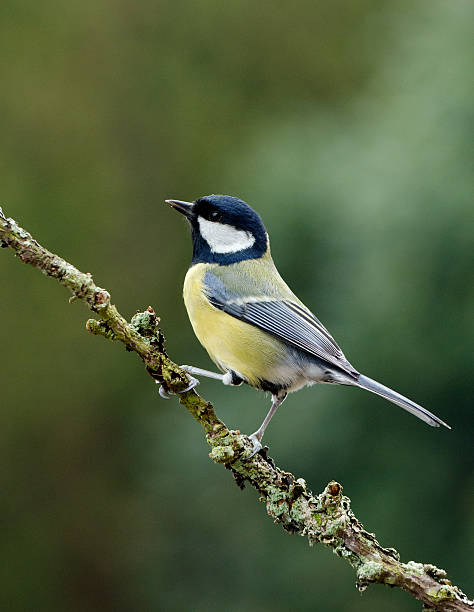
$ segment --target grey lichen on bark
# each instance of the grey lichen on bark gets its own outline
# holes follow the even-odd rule
[[[112,304],[109,292],[95,285],[91,275],[80,271],[68,262],[44,248],[14,220],[6,217],[0,207],[0,247],[13,249],[22,262],[30,264],[61,283],[71,291],[74,299],[83,300],[100,319],[88,319],[86,326],[90,333],[123,343],[127,349],[138,354],[150,375],[171,392],[177,393],[178,400],[201,425],[211,448],[209,456],[215,463],[224,465],[233,475],[237,484],[242,488],[247,484],[256,490],[270,517],[288,532],[306,537],[310,544],[323,543],[352,565],[356,573],[356,586],[361,592],[374,583],[400,587],[422,602],[425,610],[448,611],[474,610],[474,604],[461,590],[449,581],[445,571],[432,565],[414,562],[402,563],[395,549],[382,547],[372,533],[367,532],[351,510],[349,498],[343,495],[341,484],[330,481],[321,494],[313,495],[303,478],[299,478],[277,467],[264,450],[248,460],[253,445],[238,431],[229,430],[217,416],[212,405],[192,390],[181,393],[189,384],[188,375],[168,357],[164,347],[165,340],[159,325],[159,318],[151,307],[133,316],[129,323]]]

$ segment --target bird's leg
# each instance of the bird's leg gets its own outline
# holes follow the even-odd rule
[[[193,388],[199,384],[199,380],[190,375],[194,375],[193,374],[219,380],[226,385],[239,385],[244,381],[233,372],[229,371],[224,374],[217,373],[207,370],[187,365],[180,365],[181,368],[189,374],[190,384],[186,389],[178,393],[183,393]],[[165,399],[170,399],[170,393],[164,389],[164,387],[160,384],[159,392],[160,396]]]
[[[287,392],[282,395],[277,396],[273,395],[272,398],[272,405],[262,424],[261,425],[258,430],[249,436],[248,436],[253,445],[253,450],[251,454],[248,458],[249,459],[255,455],[262,447],[261,441],[267,426],[278,408],[283,402],[287,396]]]
[[[207,370],[187,365],[180,365],[181,369],[185,370],[189,374],[193,374],[210,378],[223,381],[225,375],[217,373]]]
[[[232,370],[228,370],[225,374],[221,374],[199,368],[193,367],[195,366],[182,365],[181,368],[185,370],[189,374],[193,374],[203,376],[214,379],[219,380],[225,385],[237,386],[241,385],[244,381],[242,377],[238,374]]]

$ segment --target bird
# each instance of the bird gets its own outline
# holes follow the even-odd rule
[[[317,383],[344,385],[361,388],[375,394],[403,408],[431,426],[452,428],[438,417],[408,398],[361,373],[352,366],[328,330],[291,290],[279,273],[272,259],[268,234],[258,213],[241,199],[227,195],[207,195],[192,202],[170,199],[164,201],[187,219],[191,229],[193,252],[191,264],[184,280],[183,295],[186,308],[194,333],[221,373],[186,365],[182,366],[189,376],[190,382],[184,393],[200,382],[193,375],[214,378],[227,385],[237,386],[244,384],[271,393],[272,401],[271,407],[260,427],[248,437],[252,444],[251,457],[262,449],[262,438],[270,421],[289,393]],[[160,386],[160,395],[169,397],[167,390]]]

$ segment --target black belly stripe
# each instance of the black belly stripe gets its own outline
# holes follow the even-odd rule
[[[288,389],[289,385],[283,385],[271,382],[263,379],[259,379],[256,387],[264,391],[269,392],[273,395],[279,395],[280,392]]]

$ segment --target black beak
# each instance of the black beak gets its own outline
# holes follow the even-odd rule
[[[171,206],[176,210],[181,213],[189,219],[192,218],[193,214],[194,203],[184,201],[174,200],[164,200]]]

